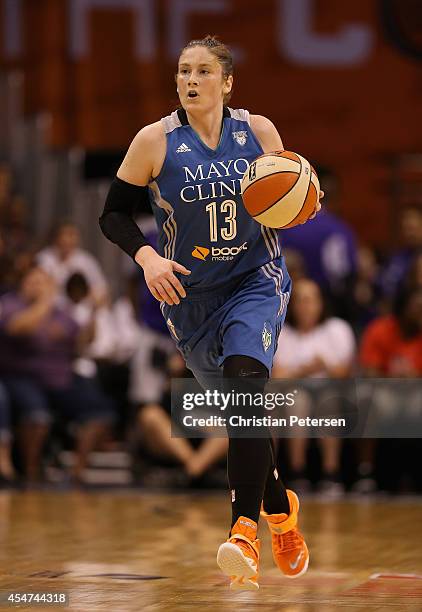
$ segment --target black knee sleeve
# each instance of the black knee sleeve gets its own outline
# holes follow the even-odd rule
[[[253,378],[268,379],[269,374],[266,366],[257,360],[247,356],[236,355],[228,357],[224,362],[223,367],[223,374],[224,378],[236,379]]]

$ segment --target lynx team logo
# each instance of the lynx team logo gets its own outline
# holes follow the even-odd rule
[[[270,348],[272,339],[272,335],[271,326],[266,322],[265,321],[262,333],[262,341],[265,352]]]
[[[246,131],[233,131],[235,132],[232,132],[234,140],[240,145],[243,146],[246,144],[247,136],[248,135]]]

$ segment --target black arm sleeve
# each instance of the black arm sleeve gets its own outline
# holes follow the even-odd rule
[[[116,244],[131,257],[134,258],[139,248],[148,244],[146,239],[134,220],[133,216],[136,211],[141,205],[149,202],[149,192],[148,187],[134,185],[115,177],[111,184],[106,200],[103,212],[99,220],[100,227],[104,235],[112,242]]]

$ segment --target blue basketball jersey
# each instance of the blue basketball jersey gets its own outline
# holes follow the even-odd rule
[[[241,180],[250,163],[264,152],[251,128],[248,111],[225,108],[220,141],[215,151],[206,145],[188,123],[186,112],[181,109],[162,119],[167,141],[167,151],[161,172],[150,185],[153,195],[153,209],[159,230],[159,251],[162,256],[180,263],[191,271],[191,276],[182,276],[181,281],[189,292],[214,289],[259,268],[274,282],[276,292],[280,294],[285,272],[277,230],[264,227],[252,219],[244,207],[241,195]]]

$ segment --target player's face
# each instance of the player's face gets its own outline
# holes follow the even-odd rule
[[[193,112],[197,110],[206,111],[216,107],[216,105],[222,105],[224,96],[231,91],[233,79],[233,76],[224,77],[222,67],[218,60],[208,49],[199,46],[185,50],[180,57],[176,79],[179,98],[182,106],[186,111]]]

